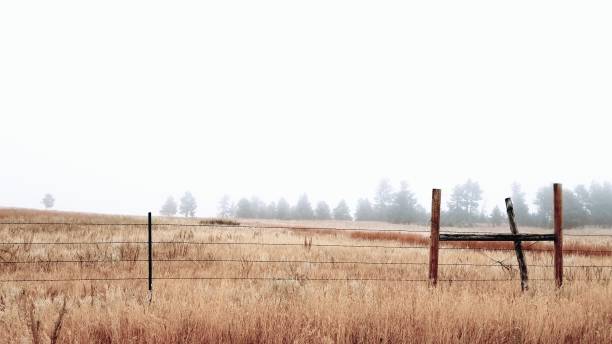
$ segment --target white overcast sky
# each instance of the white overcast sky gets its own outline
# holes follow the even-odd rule
[[[515,180],[529,193],[556,181],[568,186],[612,179],[612,159],[609,120],[612,113],[612,6],[609,1],[253,1],[0,1],[0,206],[39,207],[43,194],[49,192],[56,196],[58,209],[115,213],[143,214],[149,210],[157,212],[165,197],[191,190],[198,200],[200,216],[214,215],[217,201],[224,193],[237,197],[256,195],[268,201],[285,196],[292,202],[305,191],[312,201],[348,199],[352,208],[357,197],[371,196],[380,178],[407,180],[423,205],[428,207],[431,187],[441,187],[446,197],[454,185],[472,177],[482,185],[487,208],[502,204]]]

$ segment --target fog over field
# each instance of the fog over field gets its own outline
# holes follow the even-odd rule
[[[481,184],[485,209],[501,206],[513,182],[520,182],[530,201],[539,187],[561,181],[567,187],[612,179],[608,117],[612,112],[612,60],[610,3],[575,3],[550,1],[495,4],[486,1],[409,4],[398,2],[311,1],[300,5],[277,1],[204,4],[199,2],[167,3],[108,1],[98,5],[65,1],[36,3],[35,9],[23,2],[0,3],[0,161],[0,206],[40,208],[44,193],[55,195],[55,209],[132,214],[158,211],[166,197],[191,191],[198,201],[197,216],[215,215],[218,201],[225,193],[236,199],[255,195],[269,202],[284,196],[292,203],[305,191],[313,203],[323,199],[333,205],[344,198],[353,210],[358,197],[372,197],[380,178],[389,177],[396,186],[405,179],[421,204],[428,208],[431,187],[440,187],[447,196],[454,186],[470,178]]]
[[[52,343],[612,343],[612,76],[612,1],[459,1],[259,0],[0,1],[0,343]]]

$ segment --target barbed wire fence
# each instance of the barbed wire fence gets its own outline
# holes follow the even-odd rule
[[[28,278],[0,279],[0,283],[90,282],[139,281],[149,281],[149,291],[153,280],[168,281],[193,280],[269,281],[346,282],[358,281],[367,282],[429,283],[430,279],[382,278],[335,278],[272,276],[172,276],[154,277],[153,272],[153,263],[184,262],[271,264],[365,265],[390,266],[428,266],[429,262],[401,261],[374,261],[352,260],[346,261],[295,259],[240,259],[232,257],[222,258],[153,258],[152,247],[163,245],[191,245],[287,247],[303,247],[305,243],[289,242],[239,242],[227,241],[223,242],[179,240],[165,241],[152,241],[152,228],[205,227],[242,229],[275,229],[309,231],[392,233],[430,233],[425,230],[397,229],[381,230],[362,228],[344,228],[301,226],[261,225],[185,224],[163,223],[153,224],[150,217],[148,223],[94,223],[72,222],[0,222],[3,226],[65,226],[106,227],[112,229],[131,227],[147,227],[149,241],[110,240],[100,241],[29,241],[10,241],[0,242],[0,247],[26,245],[49,246],[122,245],[145,245],[149,246],[147,259],[42,259],[22,260],[12,259],[6,260],[0,259],[0,267],[8,265],[61,264],[94,264],[148,262],[148,276],[105,278],[86,277],[68,278]],[[323,244],[310,243],[310,247],[331,248],[414,250],[429,250],[426,245]],[[516,265],[502,264],[513,256],[500,260],[496,260],[485,254],[495,264],[463,263],[439,263],[444,267],[476,267],[483,268],[516,267]],[[515,251],[511,248],[487,247],[458,247],[447,246],[438,248],[442,250],[465,250],[483,253],[487,251]],[[514,278],[500,279],[482,278],[484,279],[440,279],[439,282],[478,283],[518,281]],[[563,252],[574,253],[612,255],[612,249],[603,249],[585,250],[567,249]],[[612,269],[612,265],[564,265],[569,269]],[[612,237],[612,234],[564,234],[569,237]],[[588,279],[572,279],[568,281],[611,281],[607,278],[590,278]],[[445,230],[441,233],[459,233],[496,234],[489,232],[473,232]],[[531,264],[530,267],[551,268],[555,265],[543,264]],[[537,278],[530,281],[550,281],[554,278]],[[532,249],[536,252],[545,252],[550,250]],[[528,251],[535,242],[525,247]]]

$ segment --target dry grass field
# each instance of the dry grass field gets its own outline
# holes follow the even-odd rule
[[[436,289],[427,285],[427,233],[409,233],[270,228],[283,226],[428,230],[424,228],[375,223],[240,221],[260,228],[154,226],[154,242],[179,242],[154,244],[154,288],[152,303],[148,303],[147,266],[146,226],[30,225],[0,225],[0,242],[19,242],[23,245],[0,245],[0,338],[1,343],[210,343],[227,342],[250,343],[458,343],[612,343],[612,268],[598,267],[612,265],[612,256],[605,253],[568,252],[565,256],[565,285],[559,290],[554,287],[551,252],[546,244],[533,245],[526,254],[530,277],[530,291],[521,294],[516,267],[503,267],[494,260],[504,260],[504,264],[517,265],[513,251],[448,249],[440,250],[440,283]],[[114,223],[146,223],[145,218],[7,209],[0,209],[0,222]],[[612,237],[568,237],[564,238],[567,249],[612,251]],[[196,220],[156,218],[153,223],[194,224]],[[97,280],[38,282],[13,280],[63,280],[67,279],[103,279]],[[507,231],[507,227],[466,229],[472,231]],[[476,248],[506,248],[505,244],[485,243]],[[88,242],[78,246],[69,242]]]

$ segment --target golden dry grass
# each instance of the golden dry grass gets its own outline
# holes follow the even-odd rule
[[[233,260],[188,262],[155,261],[154,271],[157,278],[190,277],[283,277],[287,280],[155,280],[152,304],[148,304],[146,280],[24,283],[0,283],[0,343],[112,343],[195,343],[206,342],[275,343],[346,342],[409,343],[533,343],[612,342],[612,284],[598,279],[612,279],[612,268],[565,268],[567,282],[560,291],[554,287],[553,277],[552,268],[533,265],[552,265],[552,254],[534,250],[527,253],[531,283],[530,291],[522,295],[518,282],[443,282],[435,289],[420,281],[359,281],[355,279],[423,280],[427,275],[427,265],[364,265],[344,262],[426,262],[428,250],[418,249],[320,247],[326,244],[377,246],[422,245],[428,241],[425,236],[402,234],[320,230],[254,229],[218,227],[155,227],[155,241],[215,242],[219,245],[155,244],[154,259]],[[0,246],[0,261],[65,260],[110,260],[102,263],[0,264],[0,279],[39,279],[147,277],[146,246],[137,244],[49,246],[40,245]],[[146,227],[113,227],[0,225],[0,242],[146,241]],[[144,222],[142,218],[15,210],[0,210],[0,222],[47,222],[114,223]],[[456,266],[440,265],[440,280],[518,279],[518,272],[497,266]],[[440,263],[495,264],[489,257],[515,264],[512,251],[491,251],[441,250]],[[612,257],[574,254],[565,257],[565,265],[612,265]],[[612,249],[612,239],[596,238],[567,238],[565,244]],[[226,242],[296,243],[300,246],[221,245]],[[291,223],[280,224],[356,228],[354,223]],[[371,223],[367,227],[394,229],[405,227]],[[185,219],[155,219],[161,222],[186,223]],[[256,263],[255,260],[295,261],[290,263]],[[349,279],[342,281],[315,281],[324,278]]]

